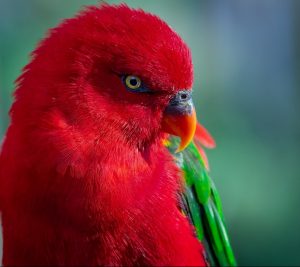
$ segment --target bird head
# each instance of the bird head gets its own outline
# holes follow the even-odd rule
[[[122,138],[130,144],[142,146],[167,133],[181,137],[181,144],[179,149],[184,149],[193,137],[196,127],[196,117],[191,97],[191,91],[193,79],[193,71],[190,50],[180,37],[163,21],[158,17],[140,10],[132,9],[125,5],[109,5],[105,4],[98,7],[91,7],[78,14],[75,18],[68,19],[56,28],[52,29],[33,54],[33,60],[26,68],[24,73],[19,80],[21,87],[30,87],[23,95],[22,88],[17,92],[17,98],[27,97],[31,112],[27,116],[36,117],[43,113],[51,114],[49,121],[54,120],[56,124],[61,124],[61,120],[70,127],[80,129],[87,135],[92,129],[99,133],[99,138],[106,136]]]

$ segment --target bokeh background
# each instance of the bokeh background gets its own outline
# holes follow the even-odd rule
[[[300,87],[300,31],[300,1],[296,0],[187,0],[168,0],[160,1],[124,0],[130,6],[143,8],[160,16],[170,24],[186,41],[192,50],[195,70],[194,96],[200,120],[211,132],[217,141],[217,149],[208,152],[212,174],[219,189],[223,202],[226,219],[231,239],[240,266],[283,266],[300,265],[300,171],[299,167],[300,151]],[[44,35],[47,29],[56,25],[64,18],[71,16],[85,5],[96,4],[100,1],[91,0],[0,0],[0,139],[2,139],[9,123],[8,111],[12,102],[13,82],[21,72],[21,68],[28,62],[29,54]],[[111,4],[120,1],[106,1]]]

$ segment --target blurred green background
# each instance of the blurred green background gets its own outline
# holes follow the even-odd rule
[[[221,194],[227,223],[233,246],[240,266],[283,266],[300,265],[300,172],[299,168],[300,150],[300,104],[300,31],[300,1],[280,0],[218,0],[186,1],[168,0],[160,1],[124,0],[130,6],[143,8],[160,16],[170,24],[186,41],[192,50],[195,70],[194,96],[199,118],[211,132],[217,141],[217,149],[208,152],[211,168],[211,174],[214,178]],[[73,15],[85,5],[100,3],[94,0],[0,0],[0,138],[1,140],[9,123],[8,111],[12,101],[13,83],[29,59],[29,54],[44,35],[48,28],[56,26],[62,19]],[[106,1],[111,4],[120,1]]]

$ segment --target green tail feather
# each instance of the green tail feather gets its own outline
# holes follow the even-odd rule
[[[222,210],[221,200],[216,188],[205,167],[203,160],[200,155],[197,148],[193,142],[183,151],[179,153],[174,153],[179,144],[179,139],[171,136],[166,146],[173,155],[179,167],[183,170],[185,179],[186,189],[182,196],[184,205],[188,206],[184,210],[186,214],[194,225],[197,236],[202,243],[204,244],[209,262],[211,266],[236,266],[236,261],[234,255],[228,236],[224,221],[224,216]]]

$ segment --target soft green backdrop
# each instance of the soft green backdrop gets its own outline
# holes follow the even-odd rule
[[[227,0],[180,1],[174,0],[155,1],[143,0],[125,0],[129,5],[150,11],[162,17],[184,38],[192,50],[195,69],[195,102],[200,119],[210,130],[216,139],[218,144],[217,149],[208,152],[212,169],[211,174],[215,179],[223,201],[227,224],[238,261],[241,266],[264,266],[300,265],[300,172],[299,168],[300,150],[300,108],[299,104],[300,96],[300,40],[299,25],[300,0]],[[53,27],[64,18],[69,17],[86,5],[100,3],[95,0],[0,0],[0,139],[2,139],[9,122],[8,111],[12,101],[13,82],[21,72],[21,68],[28,62],[29,55],[49,27]],[[110,3],[119,1],[106,1]]]

